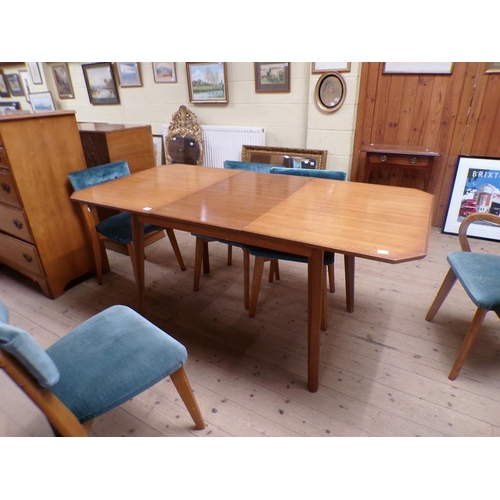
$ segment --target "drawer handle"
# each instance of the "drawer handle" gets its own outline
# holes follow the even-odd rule
[[[6,183],[1,183],[1,184],[3,191],[7,193],[8,194],[10,193],[11,189],[10,185]]]
[[[31,263],[33,259],[32,256],[26,253],[23,253],[23,257],[24,259],[27,263]]]
[[[13,219],[13,224],[15,225],[17,229],[21,230],[23,227],[23,223],[20,221],[16,219]]]
[[[409,160],[412,165],[416,164],[418,160],[416,157],[411,157],[410,160]]]
[[[381,155],[380,157],[380,161],[383,162],[387,161],[387,156],[385,155]]]

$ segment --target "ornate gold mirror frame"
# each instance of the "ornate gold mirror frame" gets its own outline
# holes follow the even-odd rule
[[[330,72],[328,73],[324,73],[319,79],[316,85],[315,92],[315,97],[318,107],[324,111],[331,113],[338,110],[344,102],[346,95],[346,86],[344,78],[338,72]]]
[[[245,162],[250,162],[270,164],[288,167],[317,169],[324,170],[326,166],[328,152],[325,150],[287,148],[247,145],[243,145],[241,159]],[[298,161],[301,166],[296,166]]]
[[[197,116],[185,106],[181,105],[178,111],[173,114],[165,140],[165,155],[167,163],[189,163],[199,165],[203,165],[204,148],[204,142],[202,138],[202,132],[197,120]]]

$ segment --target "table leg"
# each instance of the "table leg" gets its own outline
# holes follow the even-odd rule
[[[138,312],[144,316],[145,310],[145,285],[144,262],[145,257],[144,252],[144,228],[143,223],[138,222],[136,216],[132,213],[132,234],[135,257],[136,275],[138,294]]]
[[[346,284],[346,298],[347,310],[352,313],[354,309],[354,294],[355,272],[355,257],[352,255],[344,255],[345,278]]]
[[[320,341],[321,312],[323,261],[323,251],[319,250],[313,250],[311,255],[308,259],[308,390],[315,393],[318,389],[319,377]]]

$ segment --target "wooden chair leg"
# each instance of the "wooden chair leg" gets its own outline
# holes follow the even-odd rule
[[[198,292],[199,288],[201,275],[201,271],[204,255],[205,245],[207,245],[207,242],[201,238],[196,237],[195,250],[194,275],[194,279],[193,290]]]
[[[135,251],[132,243],[130,243],[126,245],[131,261],[132,266],[135,279],[136,283],[138,283],[137,269],[136,264]]]
[[[180,369],[170,375],[171,379],[193,420],[197,429],[201,430],[205,428],[205,423],[199,407],[194,395],[183,366]]]
[[[210,269],[209,250],[208,241],[202,239],[203,244],[202,251],[203,269],[203,273],[206,274],[210,273]]]
[[[247,249],[243,248],[243,257],[244,291],[244,306],[246,310],[249,310],[250,302],[250,255]]]
[[[335,273],[334,264],[330,264],[329,266],[328,264],[328,269],[329,287],[329,291],[332,293],[336,292],[335,291]]]
[[[275,278],[278,282],[280,280],[279,265],[279,260],[275,259],[270,259],[269,272],[268,279],[269,283],[273,283],[273,282]]]
[[[354,295],[355,273],[355,257],[351,255],[344,255],[345,278],[346,294],[346,306],[348,312],[353,312],[354,308]]]
[[[488,311],[487,309],[478,308],[475,314],[457,357],[448,377],[451,380],[455,380],[462,366],[464,361],[468,354],[479,332],[481,326]]]
[[[176,238],[175,234],[173,229],[169,228],[167,230],[166,228],[166,233],[169,239],[175,255],[181,270],[185,272],[186,269]]]
[[[327,328],[327,318],[328,314],[327,303],[327,296],[326,283],[327,275],[326,277],[327,271],[327,267],[323,266],[322,281],[322,286],[321,288],[322,292],[321,319],[321,330],[326,332]]]
[[[265,259],[261,257],[255,257],[254,262],[254,267],[252,283],[251,291],[250,296],[249,313],[249,317],[254,317],[256,312],[257,303],[261,285],[263,270],[264,272],[264,267]]]
[[[229,266],[232,265],[232,249],[233,249],[232,245],[228,245],[227,254],[227,263]]]
[[[425,318],[426,321],[432,321],[435,315],[438,311],[443,303],[450,292],[457,279],[456,275],[451,268],[450,268],[442,283],[442,284],[432,304],[429,309]]]

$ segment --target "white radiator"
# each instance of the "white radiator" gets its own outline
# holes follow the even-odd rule
[[[242,145],[252,145],[265,146],[265,129],[261,127],[214,126],[201,125],[202,135],[204,142],[204,166],[223,168],[223,164],[225,160],[232,160],[241,161]]]

